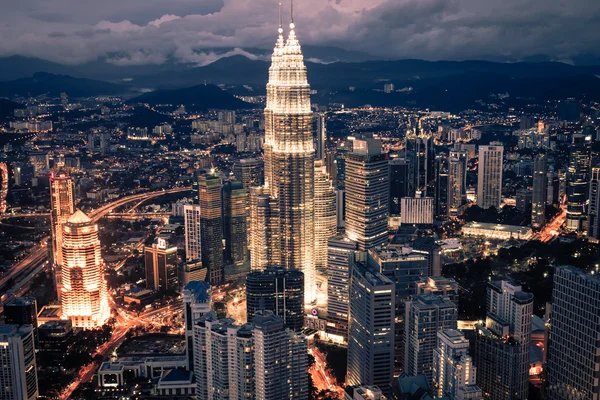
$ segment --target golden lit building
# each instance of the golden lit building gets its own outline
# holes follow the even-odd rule
[[[7,164],[3,162],[0,162],[0,213],[6,212],[7,206],[6,197],[7,199],[9,179],[8,170]]]
[[[53,172],[50,174],[51,208],[51,226],[52,246],[53,268],[57,294],[59,302],[61,300],[62,290],[62,283],[60,266],[62,265],[62,246],[63,226],[71,215],[75,212],[75,202],[74,183],[73,178],[61,171],[57,173]]]
[[[61,264],[62,278],[62,290],[61,301],[63,318],[71,320],[74,327],[93,328],[101,326],[110,316],[106,283],[104,276],[104,262],[101,256],[100,242],[98,236],[98,226],[82,210],[77,210],[67,221],[63,227]]]
[[[331,182],[328,177],[325,165],[323,161],[315,161],[315,167],[314,190],[315,194],[314,201],[314,207],[315,261],[315,267],[323,269],[327,268],[328,239],[336,235],[337,231],[336,196]]]
[[[288,39],[284,43],[283,30],[280,24],[278,39],[273,52],[267,87],[267,102],[265,110],[265,129],[264,162],[265,188],[261,195],[268,194],[273,201],[269,203],[270,210],[263,214],[270,214],[278,223],[272,222],[262,225],[252,222],[250,245],[251,251],[258,248],[258,241],[264,240],[265,235],[261,230],[269,230],[269,225],[276,228],[274,232],[266,232],[267,236],[275,235],[279,240],[267,239],[276,249],[251,253],[252,266],[268,265],[301,270],[305,276],[305,302],[310,303],[316,300],[314,250],[314,161],[315,153],[312,134],[312,112],[310,106],[310,91],[301,49],[295,34],[295,26],[292,18]],[[257,200],[251,200],[251,204],[256,205]]]

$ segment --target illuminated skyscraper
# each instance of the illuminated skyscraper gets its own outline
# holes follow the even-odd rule
[[[222,197],[222,179],[217,176],[205,174],[199,177],[199,195],[200,217],[200,240],[201,258],[203,266],[208,269],[208,281],[212,286],[224,283],[223,239]]]
[[[458,215],[460,207],[465,204],[467,200],[466,193],[467,164],[468,156],[466,151],[451,150],[449,155],[448,166],[448,211],[450,216],[454,217]]]
[[[179,280],[178,277],[178,270],[177,247],[169,247],[167,241],[163,238],[157,238],[151,246],[146,246],[144,250],[146,281],[146,285],[148,289],[158,291],[163,291],[171,289],[178,289]]]
[[[7,206],[6,199],[8,192],[9,178],[8,171],[8,167],[6,163],[0,161],[0,213],[6,212]]]
[[[185,237],[186,259],[188,262],[201,260],[200,237],[200,205],[184,205],[184,217]]]
[[[57,294],[59,302],[61,300],[62,290],[62,280],[60,268],[62,264],[62,246],[63,226],[67,220],[75,211],[75,204],[74,183],[72,178],[63,172],[56,173],[52,172],[50,176],[51,206],[51,224],[52,246],[53,268]]]
[[[106,284],[104,277],[104,262],[101,255],[100,242],[98,236],[98,225],[79,209],[67,221],[63,226],[62,259],[62,295],[61,299],[63,318],[71,319],[74,327],[93,328],[100,326],[109,318],[110,314]]]
[[[364,250],[386,243],[388,232],[388,217],[389,211],[388,204],[389,198],[388,175],[389,167],[387,154],[381,154],[381,140],[368,138],[364,140],[355,140],[353,152],[346,155],[346,233],[348,238],[358,243],[359,249]]]
[[[250,246],[253,269],[258,265],[270,265],[301,270],[305,276],[305,302],[313,302],[316,298],[314,252],[314,154],[312,130],[312,114],[310,106],[310,89],[306,76],[306,71],[300,46],[295,34],[295,26],[292,18],[288,40],[284,43],[282,26],[279,30],[279,36],[274,49],[267,87],[267,102],[265,110],[265,140],[264,149],[265,171],[265,187],[261,195],[269,195],[271,201],[261,198],[261,206],[270,208],[262,213],[265,218],[268,214],[271,221],[267,223],[257,223],[252,220]],[[268,236],[267,245],[275,248],[257,252],[257,242],[263,241]],[[251,216],[253,216],[252,207],[259,202],[251,199]]]
[[[594,167],[591,171],[591,177],[589,185],[589,196],[588,217],[587,236],[596,240],[600,239],[600,168]]]
[[[225,261],[233,263],[237,265],[243,265],[247,260],[248,256],[247,225],[248,201],[248,192],[239,181],[226,181],[223,187],[223,207],[225,246]]]
[[[590,170],[591,148],[591,136],[587,136],[580,134],[573,134],[567,177],[567,222],[566,226],[568,230],[578,232],[584,230],[586,220],[585,205],[587,198],[587,192]]]
[[[433,140],[433,135],[424,131],[419,127],[420,132],[411,132],[407,134],[405,151],[407,160],[410,160],[411,172],[412,181],[408,192],[422,191],[427,197],[434,197],[435,181],[435,152]]]
[[[0,398],[3,400],[34,400],[38,398],[38,385],[36,363],[33,328],[32,325],[23,325],[7,324],[0,326],[0,367]]]
[[[532,196],[532,226],[538,228],[542,227],[545,222],[545,209],[547,198],[547,156],[544,154],[540,154],[535,158],[534,165],[533,185]]]
[[[492,207],[499,208],[501,203],[502,197],[503,147],[501,143],[493,142],[488,146],[479,146],[478,184],[477,195],[477,205],[482,208],[486,209]]]
[[[325,160],[326,148],[326,119],[324,113],[318,113],[316,116],[316,149],[315,160]]]
[[[243,187],[249,192],[251,187],[260,186],[264,184],[264,163],[261,159],[251,158],[236,160],[233,166],[233,172],[236,180],[241,182]]]
[[[321,161],[315,161],[314,204],[315,254],[315,267],[322,269],[327,267],[327,247],[328,239],[336,235],[337,231],[336,196],[331,182],[328,177],[324,163]]]

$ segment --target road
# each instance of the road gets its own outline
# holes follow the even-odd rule
[[[559,235],[562,226],[566,220],[567,207],[564,203],[561,207],[561,212],[558,214],[549,222],[542,228],[540,232],[536,234],[533,238],[539,240],[543,242],[548,242],[555,238],[555,237]]]
[[[339,399],[344,399],[344,389],[338,385],[336,379],[329,373],[325,355],[315,347],[310,347],[308,351],[315,359],[315,364],[309,368],[309,372],[313,380],[313,383],[318,390],[329,390],[337,394]]]

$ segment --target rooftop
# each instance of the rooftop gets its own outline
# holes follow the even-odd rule
[[[74,214],[70,216],[67,222],[73,224],[83,224],[91,222],[91,220],[85,213],[78,209],[77,209]]]
[[[33,297],[17,297],[15,298],[14,298],[5,305],[8,306],[25,306],[32,305],[36,303],[36,299]]]
[[[194,298],[195,302],[209,302],[211,299],[211,287],[209,283],[204,281],[190,281],[184,288],[184,293],[189,292]]]

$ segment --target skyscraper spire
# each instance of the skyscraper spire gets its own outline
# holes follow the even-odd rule
[[[294,24],[293,9],[293,0],[290,0],[291,4],[291,21],[290,28],[293,29],[294,29],[294,26],[291,26]]]

